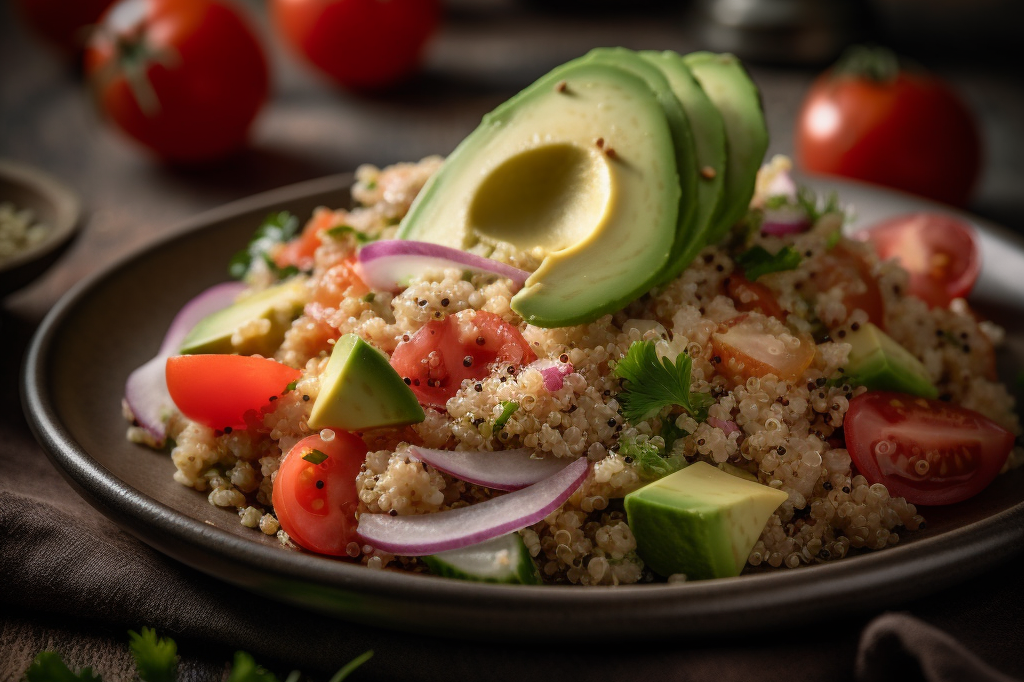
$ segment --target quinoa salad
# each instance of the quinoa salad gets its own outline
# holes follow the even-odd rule
[[[549,584],[612,585],[717,577],[759,566],[792,568],[840,560],[857,551],[889,548],[924,526],[927,514],[892,485],[892,471],[874,474],[854,455],[850,406],[875,391],[851,376],[856,342],[869,328],[914,359],[912,386],[928,386],[911,400],[945,404],[991,423],[1007,444],[995,469],[1003,471],[1023,461],[1014,401],[995,375],[995,352],[1004,334],[996,324],[978,320],[961,297],[935,306],[910,293],[914,278],[894,259],[880,259],[872,243],[847,237],[855,208],[793,186],[784,156],[760,167],[751,198],[728,234],[700,248],[682,271],[592,321],[561,326],[530,324],[512,306],[519,287],[512,278],[455,263],[427,266],[385,289],[368,282],[364,248],[395,240],[414,200],[445,162],[435,156],[418,162],[357,169],[352,208],[319,207],[304,226],[285,214],[271,216],[236,264],[244,282],[230,292],[232,306],[275,288],[288,290],[257,317],[236,322],[215,353],[270,360],[288,372],[258,409],[249,409],[238,424],[185,417],[168,362],[166,381],[176,402],[160,407],[157,428],[145,422],[130,387],[125,405],[129,440],[170,451],[177,482],[208,496],[210,504],[237,511],[241,524],[278,539],[284,548],[322,553],[370,567],[469,577],[430,560],[454,545],[403,554],[362,529],[366,520],[432,517],[475,508],[546,484],[498,487],[457,475],[443,463],[428,462],[430,452],[494,455],[521,450],[556,470],[582,460],[579,476],[552,495],[556,505],[512,532],[531,580]],[[774,495],[746,544],[734,538],[726,552],[740,553],[734,570],[680,568],[643,545],[691,522],[683,515],[670,522],[643,499],[645,487],[703,467]],[[343,430],[314,414],[338,390],[331,361],[342,338],[365,346],[394,370],[417,416],[389,426]],[[354,490],[331,511],[335,530],[304,526],[296,509],[333,480],[314,471],[340,442],[346,444]],[[540,268],[546,251],[501,243],[477,254],[528,274]],[[463,367],[435,374],[443,349],[425,343],[430,336],[468,343]],[[683,377],[684,391],[673,400],[644,385],[660,370]],[[319,444],[291,456],[307,469],[286,475],[290,452],[311,437]],[[917,449],[908,466],[924,477],[932,461]],[[767,229],[772,220],[799,223],[800,229]],[[501,343],[499,351],[477,356],[474,343],[488,350],[494,337]],[[875,453],[893,446],[892,439],[872,443]],[[686,552],[699,554],[687,530]],[[284,476],[294,495],[284,502]]]

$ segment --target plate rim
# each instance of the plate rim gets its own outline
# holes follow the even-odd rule
[[[551,632],[542,628],[518,632],[519,625],[537,619],[538,601],[544,613],[572,609],[577,614],[586,613],[588,626],[574,634],[584,637],[607,629],[610,621],[623,624],[623,602],[630,603],[635,636],[650,637],[672,622],[672,634],[706,635],[747,630],[760,631],[788,622],[796,613],[809,618],[822,617],[839,606],[852,611],[864,611],[937,591],[977,574],[1021,551],[1024,540],[1024,500],[994,515],[935,536],[826,564],[681,584],[602,586],[513,586],[466,582],[426,575],[372,569],[306,553],[290,551],[252,541],[197,520],[136,489],[103,466],[70,435],[57,414],[48,384],[47,354],[63,321],[102,283],[139,260],[152,257],[169,242],[199,238],[211,224],[245,213],[351,187],[353,174],[342,173],[263,192],[211,209],[182,222],[178,229],[88,277],[68,291],[48,313],[34,335],[25,358],[20,386],[23,409],[31,430],[52,463],[77,492],[112,521],[167,556],[215,577],[270,597],[260,576],[270,581],[300,579],[312,583],[311,588],[343,593],[355,590],[386,605],[408,601],[422,612],[454,600],[477,601],[510,614],[512,618],[482,632],[480,619],[449,629],[451,635],[539,637]],[[224,563],[246,562],[244,580],[214,574],[172,545],[188,542]],[[940,210],[956,213],[1024,252],[1024,240],[983,219],[936,204]],[[814,178],[838,189],[842,197],[842,185],[859,185],[873,193],[904,195],[863,183],[851,183],[832,178]],[[366,621],[367,615],[326,606],[326,611],[348,620]],[[285,602],[320,611],[317,605],[285,597]],[[385,626],[403,630],[415,624],[388,621]],[[942,559],[948,546],[956,549],[956,559]],[[144,530],[157,530],[159,538],[148,537]],[[864,589],[873,589],[873,598],[865,599]],[[910,196],[917,205],[930,203]]]

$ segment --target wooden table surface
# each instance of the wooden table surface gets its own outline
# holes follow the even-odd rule
[[[369,97],[340,92],[305,69],[274,40],[258,2],[248,4],[265,33],[274,71],[273,95],[254,127],[251,147],[235,159],[204,169],[175,170],[156,163],[102,122],[74,68],[58,59],[21,28],[8,2],[0,5],[0,157],[38,167],[64,181],[82,196],[87,213],[81,234],[60,262],[36,283],[2,301],[4,352],[20,355],[34,326],[72,284],[176,230],[180,222],[206,209],[265,190],[316,177],[353,170],[363,162],[382,164],[448,152],[477,125],[482,115],[552,67],[602,44],[687,51],[708,47],[698,10],[689,2],[640,13],[543,12],[541,2],[529,4],[498,0],[450,2],[441,31],[431,46],[424,71],[398,92]],[[898,34],[910,50],[958,88],[978,115],[985,135],[986,166],[970,210],[1024,235],[1024,82],[1010,64],[1019,47],[1003,42],[1001,54],[990,54],[1000,30],[972,36]],[[1018,652],[1024,647],[1024,625],[1019,614],[1024,595],[1013,567],[1005,566],[971,584],[907,606],[910,611],[952,632],[1007,672],[1024,675]],[[820,67],[754,63],[748,65],[763,94],[771,138],[770,153],[791,153],[794,120],[801,98]],[[853,657],[858,628],[844,629],[831,644],[818,642],[843,659]],[[9,361],[3,376],[3,406],[18,409],[15,369]],[[31,441],[23,423],[5,422],[4,434]],[[728,667],[729,652],[726,648],[714,659]],[[764,680],[782,677],[766,669]],[[1006,598],[1017,615],[1007,616]],[[1017,581],[1008,593],[1001,585]]]

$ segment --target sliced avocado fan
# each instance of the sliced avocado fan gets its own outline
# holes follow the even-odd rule
[[[724,194],[724,183],[726,175],[726,136],[722,116],[692,74],[679,54],[671,51],[657,52],[644,50],[639,56],[660,69],[666,78],[673,93],[684,109],[692,130],[694,145],[693,154],[686,159],[696,179],[696,200],[691,229],[686,239],[677,239],[668,263],[660,278],[660,283],[667,283],[680,274],[707,243],[706,237],[713,226],[717,210]]]
[[[757,174],[768,146],[768,135],[759,92],[738,58],[730,54],[717,54],[706,52],[697,52],[681,57],[722,117],[726,135],[727,166],[725,176],[724,197],[718,208],[714,224],[708,234],[706,243],[716,243],[747,212],[754,189]]]

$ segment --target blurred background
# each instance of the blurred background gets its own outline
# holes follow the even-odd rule
[[[54,16],[54,0],[5,0],[0,6],[0,158],[33,166],[55,176],[80,194],[85,206],[84,230],[56,269],[4,302],[9,313],[37,319],[72,282],[174,229],[176,223],[203,210],[260,191],[316,177],[353,170],[361,163],[383,164],[447,153],[476,126],[482,115],[556,65],[598,46],[619,45],[637,49],[732,51],[742,57],[762,91],[771,138],[770,153],[792,154],[798,110],[813,80],[848,44],[870,42],[886,45],[924,65],[951,86],[969,106],[982,132],[983,168],[968,208],[1024,233],[1024,177],[1024,88],[1017,64],[1022,51],[1019,32],[1024,6],[1013,0],[694,0],[689,2],[604,0],[444,0],[419,64],[407,78],[390,87],[369,93],[342,88],[287,47],[265,2],[248,0],[240,7],[252,23],[270,61],[271,90],[242,151],[224,160],[183,168],[160,162],[105,120],[82,75],[81,54],[62,54],[27,25],[25,7],[44,7],[43,25]]]

